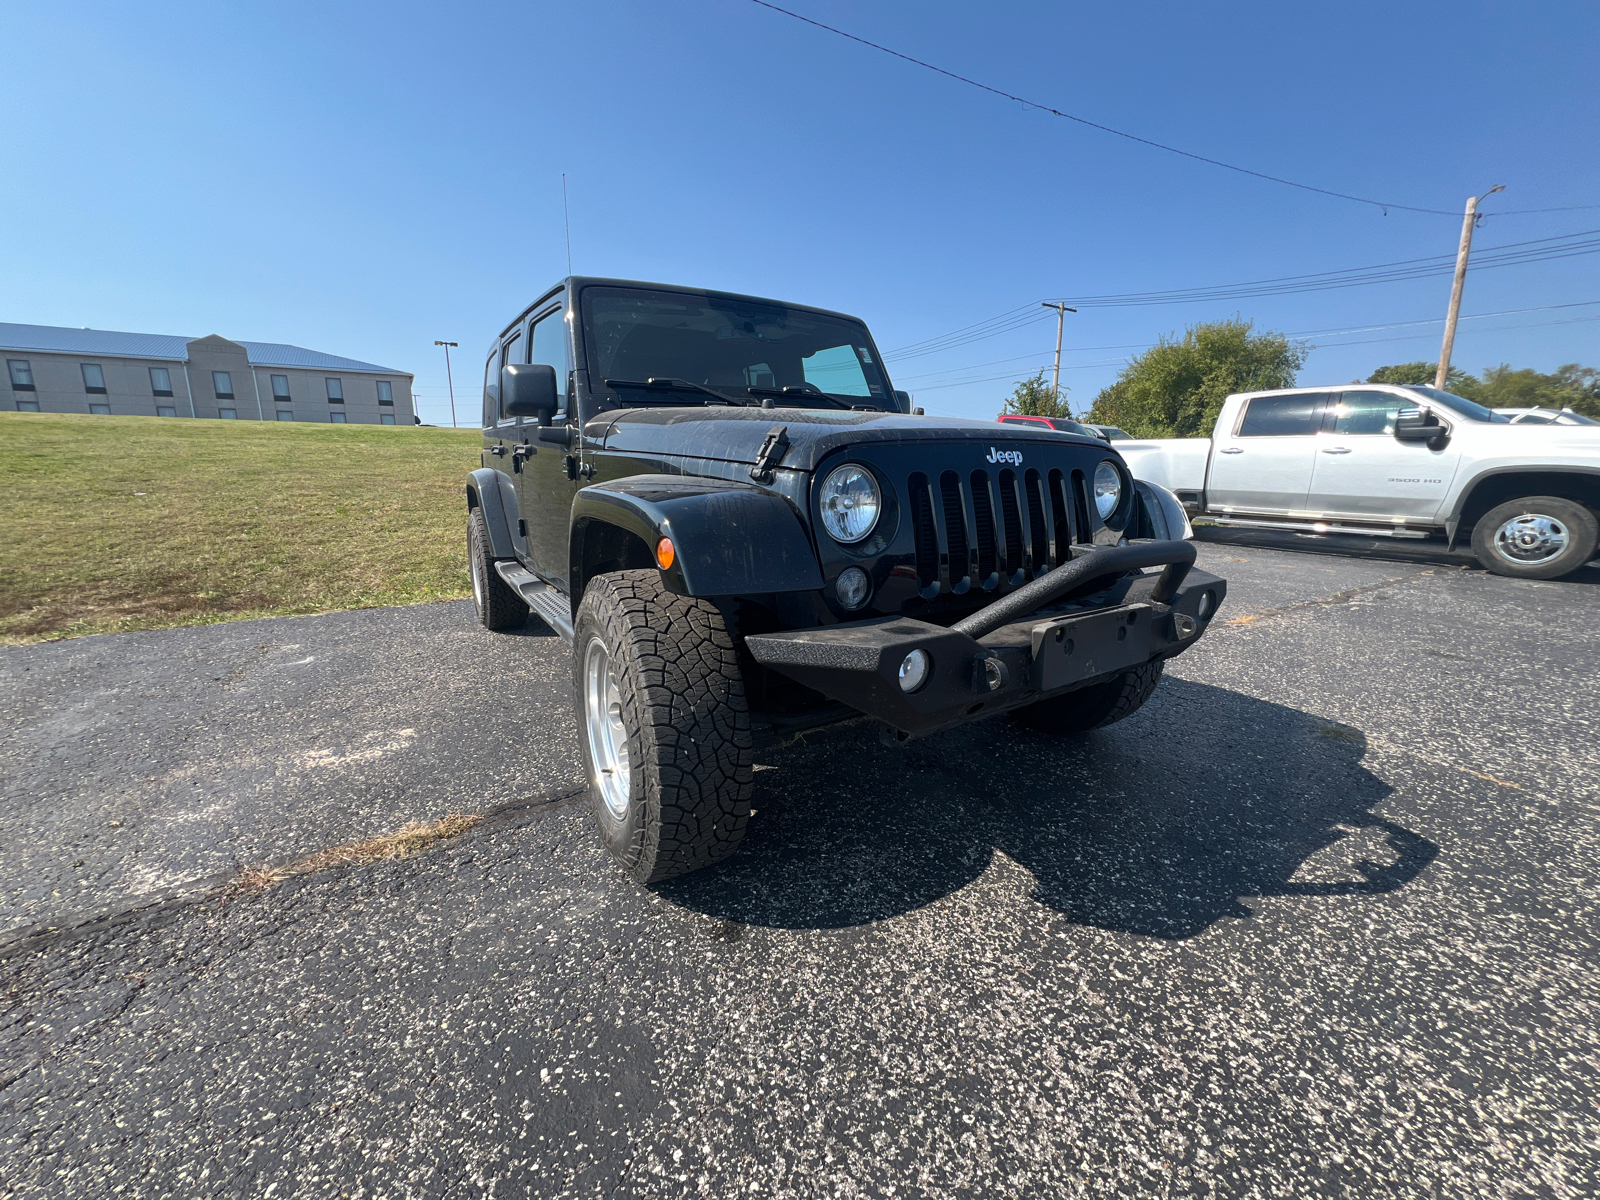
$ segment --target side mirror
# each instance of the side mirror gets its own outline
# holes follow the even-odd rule
[[[558,406],[558,395],[555,368],[546,364],[511,364],[501,368],[501,382],[502,412],[509,417],[537,417],[540,424],[548,425]]]
[[[911,412],[911,398],[908,392],[900,390],[895,390],[893,394],[898,408],[901,412],[906,413]]]
[[[1393,436],[1401,442],[1427,442],[1433,450],[1442,448],[1449,436],[1449,431],[1429,409],[1402,409],[1397,414]]]

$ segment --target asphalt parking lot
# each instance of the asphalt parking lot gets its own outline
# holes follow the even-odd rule
[[[1131,721],[1068,743],[995,721],[892,750],[861,726],[831,729],[758,757],[756,812],[743,852],[725,866],[648,891],[623,878],[600,853],[578,787],[562,644],[533,629],[511,637],[478,631],[460,603],[86,639],[0,651],[0,704],[11,732],[0,757],[0,1194],[67,1196],[1590,1196],[1600,1189],[1600,991],[1595,972],[1600,760],[1600,567],[1563,583],[1509,582],[1437,554],[1321,553],[1329,547],[1226,537],[1201,546],[1201,565],[1232,581],[1220,621]],[[494,813],[478,828],[411,859],[300,876],[256,894],[219,886],[241,866],[280,861],[455,810]]]

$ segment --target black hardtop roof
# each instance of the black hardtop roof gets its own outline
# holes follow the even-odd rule
[[[786,301],[738,293],[673,284],[615,278],[580,276],[567,277],[548,288],[501,331],[496,340],[508,333],[533,311],[563,289],[571,289],[574,293],[588,286],[612,286],[664,291],[688,295],[757,303],[805,311],[865,323],[861,318],[840,311]]]

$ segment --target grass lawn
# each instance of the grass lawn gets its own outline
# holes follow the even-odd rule
[[[470,594],[464,546],[463,475],[478,464],[479,432],[428,428],[9,413],[0,415],[0,642],[22,642],[85,634],[457,598]]]

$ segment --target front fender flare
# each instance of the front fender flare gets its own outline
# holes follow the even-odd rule
[[[583,487],[575,496],[572,510],[573,550],[583,544],[583,527],[590,522],[611,523],[639,537],[652,552],[662,536],[672,539],[676,559],[662,574],[667,588],[680,594],[702,597],[731,596],[821,589],[824,582],[811,544],[795,508],[781,495],[738,481],[656,474],[642,475]],[[581,578],[582,563],[572,562],[572,579]]]
[[[475,506],[483,509],[490,542],[490,552],[495,559],[511,559],[517,556],[509,515],[517,511],[514,487],[508,475],[490,468],[479,468],[469,473],[467,484],[467,501],[469,510]]]

